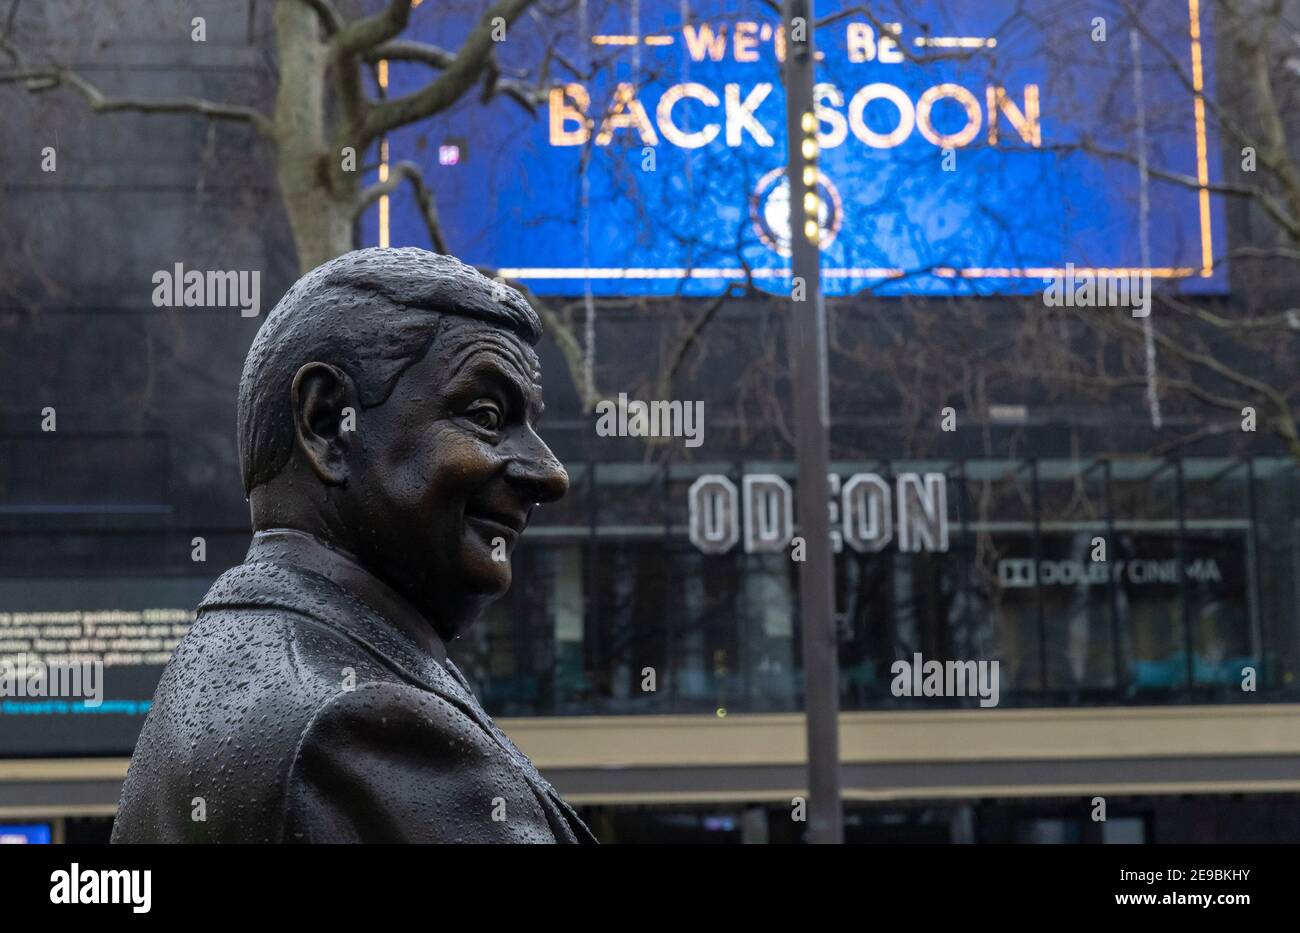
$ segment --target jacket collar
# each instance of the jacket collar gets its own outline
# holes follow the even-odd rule
[[[402,648],[413,648],[440,664],[446,662],[447,654],[445,644],[427,619],[403,596],[368,570],[351,554],[305,532],[285,528],[264,530],[255,534],[246,557],[247,563],[266,562],[292,565],[325,578],[359,600],[381,617],[403,638]]]
[[[335,630],[364,647],[408,679],[460,705],[479,706],[457,680],[448,673],[445,646],[420,614],[393,590],[354,561],[346,552],[334,549],[309,534],[280,529],[255,534],[245,562],[220,576],[199,605],[198,612],[252,606],[281,609],[307,616]]]

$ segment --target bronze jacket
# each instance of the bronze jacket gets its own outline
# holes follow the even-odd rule
[[[195,621],[165,669],[131,761],[113,830],[113,842],[436,842],[595,843],[581,819],[487,715],[431,630],[397,594],[343,555],[296,531],[259,532],[244,563],[222,574],[201,603]]]

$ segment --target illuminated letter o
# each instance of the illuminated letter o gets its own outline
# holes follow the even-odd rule
[[[926,90],[918,100],[916,108],[916,120],[918,129],[923,137],[936,146],[945,149],[953,149],[965,146],[978,134],[981,123],[981,112],[976,98],[967,90],[959,85],[947,83],[934,86]],[[967,113],[967,123],[963,129],[957,133],[949,135],[941,135],[933,127],[930,118],[933,105],[943,98],[950,98],[960,103]]]
[[[883,83],[874,83],[863,87],[854,95],[849,106],[849,121],[854,134],[863,142],[874,148],[892,148],[901,144],[911,133],[915,125],[915,112],[911,101],[899,87]],[[885,99],[894,104],[899,111],[900,117],[898,126],[890,133],[882,135],[874,132],[865,124],[864,113],[866,105],[874,99]]]

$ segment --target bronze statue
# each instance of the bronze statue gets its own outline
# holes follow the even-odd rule
[[[542,409],[537,343],[541,322],[522,295],[450,257],[415,249],[364,249],[330,260],[295,283],[262,324],[246,360],[239,392],[239,449],[255,534],[246,560],[217,579],[161,678],[127,775],[113,832],[114,842],[595,842],[588,828],[482,709],[444,647],[511,584],[510,556],[535,507],[565,494],[568,474],[534,430]]]

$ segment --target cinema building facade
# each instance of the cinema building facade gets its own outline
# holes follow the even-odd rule
[[[1300,482],[1295,462],[1279,457],[1132,458],[834,462],[837,477],[875,476],[897,489],[897,477],[942,478],[946,519],[930,538],[901,547],[897,533],[876,550],[841,543],[835,556],[843,775],[849,838],[867,841],[1151,841],[1283,837],[1298,793],[1297,576]],[[543,514],[515,552],[515,589],[451,650],[487,707],[560,789],[611,839],[795,841],[800,834],[788,811],[805,786],[797,569],[789,548],[763,548],[763,530],[745,527],[770,501],[739,509],[734,545],[702,544],[703,517],[692,514],[692,487],[725,479],[742,491],[749,476],[796,486],[791,461],[591,462],[566,454],[572,493]],[[30,556],[6,555],[34,573],[39,553],[94,555],[74,579],[6,581],[10,601],[47,593],[46,607],[191,606],[211,579],[176,558],[191,532],[166,528],[39,531],[31,519],[18,536]],[[94,837],[114,807],[124,757],[50,758],[29,747],[26,756],[0,764],[9,821],[52,820],[73,838]],[[898,696],[891,665],[919,654],[930,659],[999,663],[998,703],[989,709],[976,697]],[[207,538],[215,567],[237,560],[247,534],[234,523]],[[1107,823],[1089,818],[1096,796],[1108,800]],[[141,682],[140,700],[148,697],[147,669],[126,669]]]

